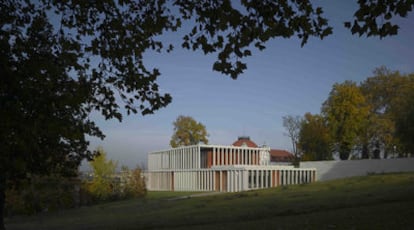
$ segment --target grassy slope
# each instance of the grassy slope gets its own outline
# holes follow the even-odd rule
[[[59,213],[48,213],[30,217],[17,217],[6,220],[8,229],[159,229],[163,228],[172,229],[285,229],[414,229],[414,177],[414,173],[374,175],[327,182],[277,188],[239,193],[231,193],[178,200],[167,200],[165,196],[189,195],[180,193],[152,193],[144,200],[134,200],[117,202],[71,210]]]

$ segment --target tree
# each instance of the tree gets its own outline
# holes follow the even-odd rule
[[[174,133],[171,139],[170,143],[171,147],[177,147],[182,146],[195,145],[201,143],[208,144],[208,138],[207,140],[208,134],[206,128],[202,123],[198,122],[189,116],[184,116],[180,115],[173,124],[174,128]]]
[[[292,150],[297,161],[300,157],[300,153],[298,148],[297,147],[299,139],[299,133],[301,128],[302,122],[302,117],[298,116],[287,115],[282,117],[283,122],[283,126],[284,126],[287,132],[287,133],[284,134],[289,137],[291,141],[292,145]]]
[[[344,160],[348,159],[352,149],[358,142],[358,138],[361,134],[369,113],[369,108],[364,97],[356,83],[350,81],[346,81],[341,84],[334,84],[329,96],[322,106],[322,114],[327,120],[327,124],[331,133],[334,142],[340,155],[340,159]]]
[[[185,20],[194,22],[194,28],[183,37],[182,47],[191,50],[202,50],[205,54],[218,53],[213,69],[236,79],[247,67],[242,58],[252,55],[251,46],[262,50],[268,40],[278,37],[289,38],[297,35],[303,46],[311,36],[322,39],[333,32],[323,15],[322,8],[313,6],[309,1],[241,1],[238,6],[233,6],[230,0],[218,1],[158,1],[126,0],[121,1],[103,0],[98,1],[50,0],[5,0],[0,2],[0,114],[2,121],[0,128],[0,215],[3,216],[4,192],[10,179],[16,181],[30,174],[60,173],[73,176],[82,159],[92,159],[94,154],[87,150],[88,142],[85,136],[95,136],[103,139],[104,135],[89,117],[92,111],[100,113],[107,119],[122,120],[122,110],[131,113],[151,114],[169,104],[173,98],[168,94],[162,94],[156,81],[161,72],[157,69],[148,69],[142,59],[145,51],[170,52],[174,48],[172,44],[165,44],[157,38],[167,31],[176,31]],[[412,10],[413,3],[409,1],[377,3],[373,1],[360,1],[362,11],[355,15],[359,22],[366,22],[368,26],[353,26],[351,30],[375,36],[376,20],[383,16],[387,22],[383,26],[389,33],[379,32],[380,36],[394,35],[398,29],[388,21],[395,16],[404,16]],[[0,229],[4,229],[3,218],[0,218]],[[384,9],[378,6],[391,6]]]
[[[126,174],[124,179],[125,179],[124,189],[123,193],[124,193],[126,197],[140,197],[145,196],[147,191],[146,189],[145,180],[142,174],[142,170],[138,165],[135,169],[131,170],[130,171],[127,167],[122,171]]]
[[[405,153],[409,153],[414,154],[414,105],[414,75],[411,75],[412,82],[411,85],[411,90],[407,94],[407,99],[401,106],[401,110],[399,111],[399,115],[396,119],[396,132],[397,136],[401,142]]]
[[[354,14],[354,20],[352,23],[348,21],[344,23],[345,27],[351,30],[352,34],[357,34],[361,36],[365,34],[369,37],[370,36],[378,36],[381,38],[392,35],[396,35],[398,32],[399,26],[391,23],[391,19],[396,16],[405,17],[407,16],[408,12],[412,11],[414,6],[414,1],[394,0],[381,1],[369,0],[358,0],[359,7]]]
[[[413,127],[409,121],[411,117],[409,112],[412,106],[412,102],[414,87],[414,74],[403,75],[397,71],[392,71],[383,66],[374,70],[374,76],[368,78],[361,84],[360,88],[371,107],[370,111],[370,115],[368,120],[369,124],[365,132],[366,134],[365,141],[367,146],[374,146],[375,149],[381,148],[384,152],[386,157],[388,152],[395,152],[394,146],[398,146],[402,151],[413,152],[413,149],[409,150],[414,134],[409,131],[410,127]]]
[[[102,147],[98,147],[97,151],[98,155],[95,156],[92,161],[89,162],[90,166],[93,170],[93,178],[92,182],[88,187],[88,189],[94,197],[95,197],[99,200],[107,200],[113,195],[115,186],[113,178],[116,172],[117,163],[111,160],[107,160],[106,155]]]
[[[332,158],[331,142],[332,142],[329,130],[327,126],[326,119],[319,114],[313,115],[309,113],[306,113],[300,128],[298,143],[298,147],[303,153],[302,160],[310,160],[314,161],[325,160],[331,160]]]

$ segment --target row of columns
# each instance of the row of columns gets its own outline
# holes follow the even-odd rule
[[[214,171],[208,170],[203,170],[201,171],[189,171],[175,172],[174,175],[174,185],[175,191],[214,191]]]
[[[219,165],[259,165],[260,159],[260,153],[261,149],[238,148],[228,147],[230,148],[222,147],[213,147],[212,156],[208,158],[212,158],[212,161],[210,165],[214,166]]]
[[[177,148],[161,152],[152,153],[148,155],[148,166],[149,170],[172,169],[195,169],[200,168],[200,146],[193,146],[191,147],[181,148]]]
[[[212,166],[225,165],[257,165],[264,164],[261,160],[261,153],[267,149],[259,148],[246,148],[234,147],[216,146],[205,148],[201,151],[201,146],[192,146],[190,147],[186,147],[176,148],[164,151],[151,153],[148,156],[148,166],[149,170],[174,169],[190,169],[211,168]]]
[[[301,184],[314,182],[316,177],[316,170],[312,169],[244,169],[223,170],[199,170],[189,171],[167,172],[149,172],[148,181],[147,185],[149,190],[194,191],[215,191],[234,192],[257,189],[276,187],[282,185]]]
[[[147,178],[146,182],[148,191],[149,190],[160,191],[174,191],[173,183],[174,177],[173,172],[151,172],[147,173]]]

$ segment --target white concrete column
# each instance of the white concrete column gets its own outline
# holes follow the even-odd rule
[[[261,188],[265,188],[265,170],[261,170],[261,174],[260,172],[261,178]]]
[[[214,184],[215,186],[214,179],[214,171],[209,171],[210,179],[210,191],[214,191]]]
[[[232,170],[227,172],[229,173],[228,174],[230,183],[228,184],[229,190],[230,192],[234,192],[234,171]],[[229,154],[230,156],[230,153]]]
[[[236,193],[239,189],[238,188],[238,179],[239,175],[238,174],[238,170],[235,170],[234,173],[234,190]]]
[[[185,148],[187,149],[183,149],[184,164],[185,167],[183,168],[187,169],[189,168],[188,165],[189,161],[187,151],[189,149]]]
[[[238,174],[239,180],[239,191],[243,191],[244,190],[243,187],[243,179],[244,177],[243,170],[239,170],[239,176]]]
[[[174,149],[175,163],[174,161],[175,167],[175,169],[177,169],[181,166],[179,164],[179,160],[180,158],[178,156],[177,150],[175,149]]]
[[[176,167],[175,163],[176,161],[175,154],[175,150],[172,150],[171,153],[172,159],[171,157],[172,163],[172,168],[175,169]]]
[[[177,169],[181,169],[181,159],[180,150],[178,149],[176,150],[177,162]]]
[[[183,189],[183,179],[184,175],[183,172],[180,172],[179,175],[179,187],[182,192]]]
[[[209,172],[211,171],[206,171],[206,189],[208,192],[209,189],[209,185],[210,181]]]
[[[219,174],[220,179],[219,188],[220,188],[219,191],[223,191],[222,183],[223,185],[222,180],[222,171],[220,171]]]
[[[200,152],[199,153],[198,148],[196,148],[195,151],[195,168],[200,169],[201,167]]]
[[[181,152],[182,152],[183,164],[183,169],[187,169],[188,167],[187,168],[188,161],[187,157],[185,153],[186,153],[186,149],[182,149]]]
[[[234,173],[234,192],[238,192],[239,190],[239,173],[238,171],[240,170],[235,170]]]
[[[201,172],[203,176],[202,175],[203,180],[202,178],[202,183],[203,187],[202,185],[202,191],[205,191],[206,190],[207,180],[206,175],[206,171],[203,171]]]
[[[195,148],[191,147],[189,152],[189,156],[190,160],[189,168],[194,169],[194,165],[193,164],[195,163],[194,158],[194,154],[193,156],[194,150],[194,149]]]
[[[193,191],[194,189],[193,187],[194,185],[192,172],[187,172],[188,178],[188,182],[187,182],[189,189],[189,191]]]
[[[187,168],[190,169],[192,168],[192,162],[193,164],[192,157],[192,148],[188,148],[185,153],[187,160]]]
[[[229,192],[232,192],[233,186],[232,187],[233,182],[232,177],[233,179],[232,173],[233,175],[233,172],[229,170],[227,173],[228,178],[227,181],[228,179],[227,187]]]
[[[202,172],[203,176],[203,186],[202,191],[206,191],[208,182],[207,173],[207,171],[204,171]]]
[[[242,187],[243,183],[243,172],[242,170],[238,170],[238,191],[243,191],[243,185]]]
[[[246,170],[241,171],[243,172],[243,177],[242,181],[243,180],[242,184],[243,188],[243,190],[247,190],[249,189],[248,186],[248,172],[250,171]]]
[[[183,153],[185,160],[185,168],[188,169],[189,169],[189,161],[190,163],[189,159],[188,150],[186,147],[184,150],[183,148]]]
[[[296,184],[300,183],[298,181],[298,170],[294,170],[294,183]]]
[[[178,152],[180,164],[179,167],[181,170],[183,168],[183,164],[182,151],[180,148]]]
[[[233,171],[233,183],[232,184],[233,188],[233,192],[236,192],[237,190],[237,173],[238,175],[237,171]]]
[[[190,176],[191,180],[190,178],[191,184],[191,191],[199,191],[199,187],[200,183],[198,176],[198,171],[193,171],[189,172]]]
[[[234,164],[233,151],[234,150],[229,148],[229,164],[232,165]]]
[[[214,181],[213,180],[214,176],[213,171],[209,171],[210,180],[209,181],[209,190],[212,191],[214,190]]]

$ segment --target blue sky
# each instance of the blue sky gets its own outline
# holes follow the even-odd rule
[[[143,116],[133,115],[124,118],[122,123],[96,118],[97,123],[106,135],[105,141],[91,139],[91,149],[102,146],[110,158],[119,161],[120,165],[133,166],[146,163],[148,152],[169,148],[169,141],[173,132],[173,121],[180,115],[191,116],[206,126],[211,144],[229,145],[242,135],[247,135],[259,145],[265,144],[273,148],[291,150],[291,144],[282,125],[282,115],[302,115],[307,112],[319,113],[321,105],[327,98],[333,84],[349,80],[360,82],[372,75],[372,71],[383,64],[390,69],[406,73],[414,73],[414,13],[410,13],[407,18],[395,20],[400,24],[399,35],[382,39],[355,36],[343,27],[343,22],[350,20],[356,7],[354,1],[315,1],[316,4],[323,6],[330,25],[334,27],[334,34],[322,40],[311,38],[302,49],[298,39],[276,39],[268,42],[264,51],[253,50],[253,56],[245,59],[249,68],[236,80],[211,70],[215,59],[215,54],[206,56],[199,52],[193,52],[181,49],[177,45],[173,52],[168,54],[147,53],[144,60],[147,65],[158,68],[161,72],[158,82],[162,92],[170,93],[174,99],[171,104],[152,115]],[[177,44],[184,33],[168,34],[162,38]]]

